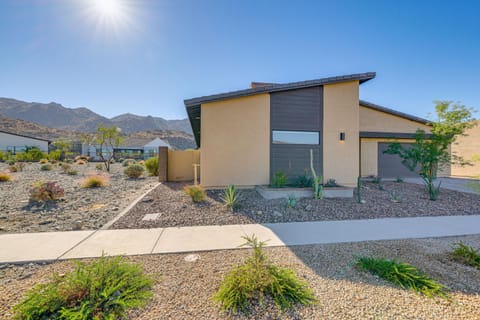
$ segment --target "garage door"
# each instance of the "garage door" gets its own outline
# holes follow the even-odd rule
[[[389,143],[378,143],[378,176],[384,178],[395,178],[400,177],[404,178],[413,177],[418,177],[417,173],[411,171],[401,163],[401,158],[397,155],[386,154],[382,153],[388,148]],[[401,146],[408,148],[412,144],[406,143],[402,143]]]

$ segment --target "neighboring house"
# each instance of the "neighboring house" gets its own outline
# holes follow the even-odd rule
[[[374,78],[376,73],[365,73],[283,84],[255,83],[248,89],[185,100],[185,104],[196,142],[200,149],[200,184],[207,187],[233,184],[243,186],[264,185],[269,184],[275,172],[282,171],[292,180],[304,173],[310,174],[310,149],[314,154],[314,165],[318,175],[322,175],[324,181],[334,179],[340,184],[354,187],[358,176],[379,176],[390,178],[415,175],[402,166],[398,157],[382,153],[390,141],[411,142],[418,127],[429,132],[429,127],[426,120],[367,102],[359,100],[359,85]]]
[[[171,148],[168,143],[156,137],[155,139],[144,144],[143,143],[139,145],[119,146],[116,148],[104,147],[103,152],[105,154],[110,154],[113,152],[117,160],[121,158],[146,159],[150,157],[156,156],[158,153],[158,147],[165,146]],[[87,145],[82,148],[82,154],[88,155],[92,160],[100,160],[99,153],[99,145]]]
[[[456,165],[451,165],[451,176],[480,177],[480,120],[476,120],[476,126],[466,131],[465,136],[459,136],[456,141],[451,148],[452,154],[463,157],[466,160],[471,162],[471,165],[462,166]]]
[[[18,134],[1,130],[0,131],[0,151],[6,152],[10,152],[13,154],[25,151],[29,148],[34,147],[38,148],[41,152],[48,152],[51,141],[46,139],[39,138]]]

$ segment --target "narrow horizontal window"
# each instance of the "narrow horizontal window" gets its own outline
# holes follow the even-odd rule
[[[275,144],[304,144],[319,145],[319,132],[297,131],[278,131],[274,130],[272,133],[272,142]]]

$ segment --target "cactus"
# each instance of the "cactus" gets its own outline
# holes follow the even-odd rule
[[[317,199],[322,199],[323,197],[323,188],[321,184],[322,178],[322,176],[317,176],[314,168],[313,161],[313,149],[310,149],[310,165],[313,178],[314,194],[314,198]]]
[[[362,177],[358,176],[357,181],[357,202],[361,204],[365,203],[365,202],[362,198],[362,194],[361,190],[362,184],[361,178]]]

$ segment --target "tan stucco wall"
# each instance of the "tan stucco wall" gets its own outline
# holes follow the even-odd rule
[[[462,136],[458,137],[456,142],[452,145],[451,149],[453,154],[463,157],[464,159],[472,162],[473,166],[466,166],[462,167],[457,165],[451,167],[451,175],[456,176],[462,176],[475,177],[480,176],[480,161],[472,161],[472,158],[472,157],[476,155],[480,155],[480,120],[477,121],[477,126],[471,129],[466,132],[467,136]]]
[[[168,181],[192,181],[194,178],[194,164],[200,164],[200,150],[168,150]]]
[[[324,94],[323,145],[323,180],[334,179],[339,183],[348,186],[355,186],[359,171],[359,110],[358,106],[359,96],[359,81],[352,81],[343,83],[324,85]],[[340,132],[345,132],[345,141],[339,141]]]
[[[31,147],[35,146],[40,150],[44,152],[48,152],[48,142],[40,140],[32,139],[25,137],[14,135],[2,132],[0,132],[0,150],[5,150],[9,147],[22,147],[26,146]]]
[[[390,114],[371,109],[360,105],[360,131],[379,132],[411,133],[415,133],[417,129],[422,129],[426,131],[426,132],[430,132],[430,127],[426,125],[400,117]]]
[[[270,124],[270,94],[261,94],[251,96],[203,104],[201,110],[200,182],[202,186],[211,187],[231,184],[242,186],[269,184]]]

